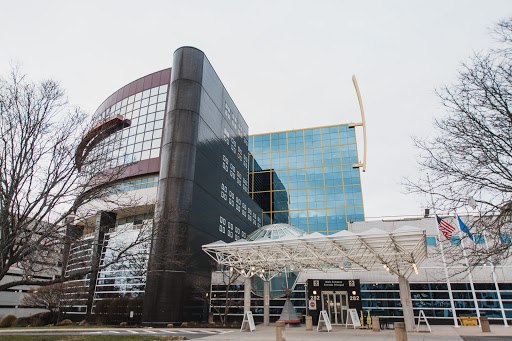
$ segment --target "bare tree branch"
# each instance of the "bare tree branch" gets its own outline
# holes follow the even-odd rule
[[[130,164],[118,166],[109,154],[95,149],[86,155],[78,155],[80,144],[92,129],[92,123],[88,122],[87,115],[78,108],[71,107],[62,88],[57,82],[50,80],[31,82],[15,65],[7,77],[0,79],[0,281],[13,266],[23,270],[23,279],[0,284],[0,290],[19,285],[50,285],[84,277],[89,269],[66,276],[56,270],[65,241],[66,218],[72,215],[79,221],[95,214],[99,207],[108,207],[110,201],[115,200],[116,208],[137,206],[127,193],[115,196],[114,187]],[[111,257],[100,266],[105,267],[132,256],[131,250],[150,241],[150,233],[141,228],[138,236],[128,244],[109,245]],[[93,132],[104,139],[107,134],[101,126]],[[36,274],[44,274],[52,279],[37,279]],[[108,126],[109,135],[118,126]]]
[[[491,33],[500,44],[499,48],[472,55],[468,63],[462,64],[458,72],[458,80],[453,84],[445,86],[436,91],[446,111],[446,115],[434,122],[436,134],[428,139],[415,138],[414,143],[420,152],[419,165],[423,175],[418,179],[406,179],[406,187],[411,192],[423,193],[434,197],[433,205],[437,212],[468,214],[467,201],[469,197],[474,197],[478,204],[478,212],[471,212],[476,217],[467,223],[475,235],[484,235],[487,241],[487,247],[470,242],[466,243],[471,267],[491,262],[497,263],[509,257],[512,245],[506,241],[511,234],[512,162],[512,18],[497,24]],[[460,252],[453,257],[462,257]]]

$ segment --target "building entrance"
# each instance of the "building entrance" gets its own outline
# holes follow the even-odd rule
[[[358,279],[307,279],[307,314],[313,317],[313,323],[317,324],[321,310],[325,310],[330,318],[331,324],[336,325],[347,325],[348,309],[355,309],[359,315],[362,309],[360,283]]]
[[[348,295],[346,291],[337,292],[331,291],[322,291],[322,310],[326,310],[329,316],[331,324],[336,325],[341,325],[346,324],[348,309]]]

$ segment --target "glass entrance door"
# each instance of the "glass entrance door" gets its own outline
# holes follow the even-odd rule
[[[322,310],[326,310],[330,319],[331,323],[337,325],[345,324],[347,316],[348,308],[348,297],[347,292],[343,291],[337,292],[322,291]]]

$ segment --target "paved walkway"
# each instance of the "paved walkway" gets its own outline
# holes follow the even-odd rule
[[[243,340],[258,341],[275,341],[275,325],[271,324],[268,328],[257,324],[255,332],[241,332],[237,329],[211,329],[189,328],[170,329],[164,328],[101,328],[37,329],[28,329],[30,328],[0,330],[0,336],[10,334],[19,334],[60,335],[64,334],[71,335],[155,335],[182,335],[188,338],[199,338],[203,340],[214,340],[237,341]],[[465,326],[458,328],[451,326],[431,326],[433,333],[423,332],[417,332],[408,333],[408,341],[429,341],[433,340],[450,341],[512,341],[512,327],[506,328],[501,325],[491,325],[491,333],[482,333],[479,326]],[[298,327],[286,328],[285,336],[287,341],[301,341],[334,340],[367,341],[396,341],[395,330],[383,330],[377,333],[367,329],[352,329],[334,325],[332,332],[317,332],[315,326],[313,331],[305,331],[305,325]]]
[[[491,333],[482,333],[480,327],[476,326],[464,326],[459,328],[455,328],[451,326],[431,326],[432,333],[424,332],[414,333],[408,333],[408,341],[428,341],[433,340],[452,341],[467,341],[486,340],[487,337],[493,337],[489,340],[502,341],[512,341],[512,327],[507,328],[497,325],[491,325]],[[286,328],[285,337],[287,341],[301,341],[306,340],[310,341],[323,340],[388,341],[396,340],[395,334],[395,330],[383,330],[379,332],[375,332],[367,329],[349,329],[339,326],[333,326],[332,332],[317,332],[315,326],[313,331],[306,331],[304,324],[300,327],[294,327]],[[275,324],[268,327],[264,327],[260,325],[256,325],[256,331],[252,332],[241,332],[238,330],[228,334],[214,335],[201,338],[203,340],[221,340],[230,341],[249,340],[254,341],[258,340],[267,341],[275,340]]]

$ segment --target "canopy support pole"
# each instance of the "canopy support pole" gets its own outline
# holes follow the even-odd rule
[[[399,281],[400,298],[402,306],[405,325],[407,331],[410,332],[414,331],[414,316],[412,303],[410,290],[409,281],[402,275],[398,275]]]
[[[264,326],[269,326],[270,322],[269,316],[270,308],[269,310],[270,300],[270,281],[268,280],[264,280]]]
[[[249,277],[245,277],[244,282],[244,317],[246,312],[250,311],[251,303],[251,278]]]

